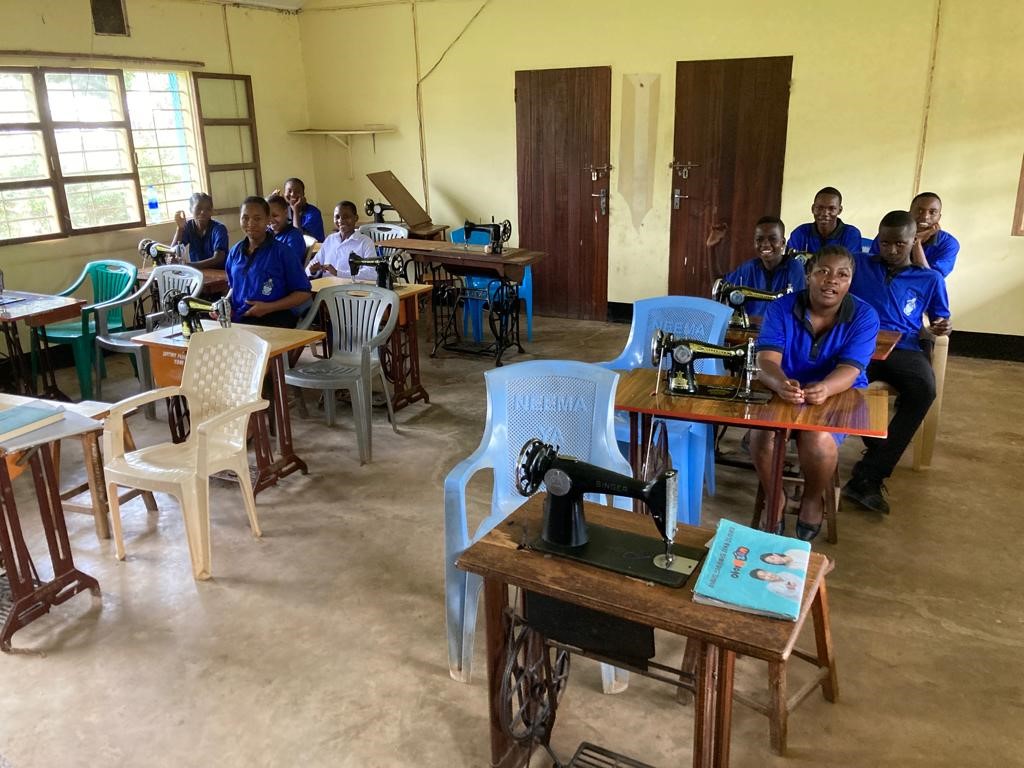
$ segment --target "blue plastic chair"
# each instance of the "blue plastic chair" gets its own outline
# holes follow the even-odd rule
[[[514,466],[520,450],[529,439],[537,438],[558,446],[561,452],[632,477],[630,466],[617,447],[614,430],[614,400],[618,375],[594,365],[577,361],[539,360],[504,366],[484,373],[487,396],[486,421],[482,441],[475,451],[451,470],[444,482],[445,522],[445,593],[450,675],[461,682],[470,681],[476,620],[482,577],[455,568],[456,559],[474,542],[480,539],[526,501],[514,488]],[[490,511],[474,532],[470,532],[466,506],[466,489],[471,477],[485,468],[493,471],[493,486]],[[615,675],[610,667],[602,667],[606,691],[612,690]]]
[[[599,365],[612,370],[653,369],[650,357],[650,343],[653,335],[658,329],[677,335],[722,345],[732,313],[731,307],[705,298],[675,295],[638,300],[634,303],[632,323],[626,346],[617,358]],[[666,419],[669,452],[674,466],[680,473],[680,483],[685,482],[688,493],[679,492],[678,522],[694,525],[700,525],[703,488],[705,482],[710,496],[715,494],[714,430],[710,425]],[[700,360],[695,363],[695,370],[702,374],[725,375],[725,369],[721,360]],[[629,442],[628,414],[619,411],[616,415],[616,437],[624,449]]]
[[[481,342],[483,337],[483,301],[479,299],[467,299],[464,304],[463,317],[463,328],[471,328],[474,342]],[[532,342],[532,333],[533,283],[531,266],[527,266],[524,271],[523,281],[518,288],[519,297],[525,304],[527,340]],[[493,298],[492,278],[484,276],[466,276],[464,280],[468,289],[488,290],[489,300]],[[470,236],[469,244],[486,245],[490,242],[487,232],[473,231]],[[459,244],[466,243],[464,230],[460,227],[451,231],[452,242]]]

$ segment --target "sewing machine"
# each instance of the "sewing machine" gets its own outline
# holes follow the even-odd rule
[[[511,238],[511,222],[507,219],[500,223],[480,224],[465,220],[463,228],[465,242],[469,243],[472,232],[479,231],[488,233],[490,241],[484,253],[502,254],[503,244]]]
[[[745,306],[747,301],[773,301],[793,292],[793,285],[787,285],[786,291],[778,292],[767,291],[740,285],[731,284],[720,278],[712,286],[712,296],[714,300],[732,307],[735,312],[729,326],[750,329],[750,319]]]
[[[192,296],[180,291],[172,291],[167,294],[163,303],[163,309],[174,323],[180,322],[182,337],[189,338],[193,333],[203,331],[202,322],[203,316],[215,312],[220,326],[226,328],[231,326],[231,317],[230,292],[219,299],[212,301]]]
[[[187,246],[182,244],[172,246],[160,243],[150,239],[142,239],[138,246],[138,251],[142,257],[142,268],[147,267],[147,260],[151,260],[154,265],[162,265],[176,263],[182,263],[186,261],[185,254]]]
[[[385,223],[384,214],[387,211],[393,211],[397,210],[393,206],[386,203],[374,201],[372,198],[367,198],[364,204],[364,210],[367,216],[372,216],[374,223]]]
[[[638,578],[675,587],[681,586],[700,561],[701,554],[675,546],[678,473],[671,469],[661,473],[651,481],[638,480],[558,453],[557,448],[533,438],[522,447],[515,468],[515,487],[522,496],[531,496],[544,482],[547,492],[544,504],[543,526],[540,537],[529,543],[533,549],[583,562]],[[586,523],[583,500],[587,492],[639,499],[646,505],[663,540],[660,544],[654,539]]]
[[[354,279],[364,265],[375,268],[377,272],[377,278],[376,285],[393,291],[396,280],[405,277],[405,261],[399,253],[394,253],[390,257],[378,256],[371,258],[363,258],[352,252],[349,257],[350,273]]]
[[[651,364],[660,369],[664,358],[670,357],[670,366],[665,372],[666,391],[671,395],[706,397],[713,399],[736,399],[754,403],[763,403],[771,399],[771,392],[751,388],[759,372],[757,365],[753,339],[733,347],[726,347],[691,339],[681,338],[658,329],[651,339]],[[740,376],[740,381],[735,387],[706,385],[696,382],[694,367],[695,362],[702,359],[720,359],[730,371]],[[660,387],[661,377],[659,373],[658,382]]]

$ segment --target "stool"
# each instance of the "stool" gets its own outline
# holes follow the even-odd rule
[[[792,696],[787,698],[787,660],[779,662],[768,662],[768,701],[762,701],[734,692],[733,699],[767,717],[769,721],[769,741],[771,750],[782,757],[786,751],[789,713],[802,703],[816,687],[820,686],[825,700],[831,703],[837,700],[839,692],[835,656],[832,642],[826,582],[826,577],[823,573],[817,590],[811,597],[810,610],[813,622],[816,649],[813,653],[794,647],[790,654],[817,667],[816,675]],[[696,644],[687,640],[682,669],[684,673],[694,674],[696,666]],[[685,701],[690,692],[680,689],[676,700]]]
[[[840,487],[840,481],[837,467],[833,476],[833,483],[824,491],[824,521],[826,525],[826,533],[825,540],[832,545],[838,542],[837,515],[841,498]],[[799,514],[799,504],[805,479],[798,472],[791,470],[785,470],[782,479],[784,489],[787,484],[801,490],[792,494],[786,493],[783,514]],[[759,529],[762,514],[766,499],[763,487],[759,482],[754,505],[751,527]]]

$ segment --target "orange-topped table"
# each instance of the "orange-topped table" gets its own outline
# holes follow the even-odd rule
[[[380,356],[385,375],[393,387],[392,404],[395,411],[420,400],[429,403],[429,395],[421,383],[418,347],[417,322],[419,315],[419,297],[432,292],[432,286],[420,284],[401,284],[393,287],[399,298],[399,317],[394,331],[386,344],[380,348]],[[312,289],[315,294],[325,287],[358,283],[350,278],[329,276],[311,280]]]
[[[278,435],[279,457],[274,460],[262,410],[254,415],[256,430],[256,454],[257,466],[253,484],[255,493],[275,484],[277,480],[296,471],[307,473],[307,465],[296,455],[293,444],[285,381],[284,357],[289,352],[325,338],[325,332],[247,325],[241,327],[270,343],[270,360],[268,365],[273,384],[273,413]],[[154,383],[158,387],[180,385],[188,341],[182,334],[180,326],[175,325],[135,337],[135,341],[147,347]],[[167,409],[173,438],[177,441],[183,440],[187,433],[187,416],[180,405],[171,404]],[[203,320],[204,327],[213,329],[220,326],[214,321]]]
[[[762,516],[762,525],[768,531],[774,530],[778,523],[777,511],[782,492],[782,474],[785,455],[786,434],[791,430],[819,431],[885,438],[888,426],[888,397],[882,390],[851,389],[830,398],[822,405],[797,405],[784,402],[776,396],[766,403],[747,403],[741,400],[723,400],[692,396],[676,396],[665,393],[663,381],[659,387],[656,369],[636,369],[629,371],[621,371],[616,393],[615,408],[630,412],[630,460],[638,477],[641,447],[648,438],[655,417],[771,430],[776,433],[773,452],[773,484],[765,490],[768,497],[768,514]],[[726,377],[697,375],[699,383],[734,386],[737,380]]]
[[[59,390],[50,358],[45,329],[46,324],[69,320],[80,316],[86,301],[72,296],[49,295],[10,290],[0,291],[0,329],[4,337],[11,366],[12,382],[17,393],[28,395],[36,394],[35,378],[30,367],[26,363],[16,324],[21,320],[31,329],[34,345],[39,349],[43,384],[43,396],[66,401],[70,399]]]

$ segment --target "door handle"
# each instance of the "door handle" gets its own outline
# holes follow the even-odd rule
[[[672,200],[673,204],[673,210],[679,210],[680,206],[680,201],[685,199],[689,199],[689,195],[682,194],[680,189],[678,188],[673,190]]]
[[[608,215],[608,190],[604,188],[597,193],[592,193],[590,197],[595,197],[599,198],[599,206],[601,215]]]

